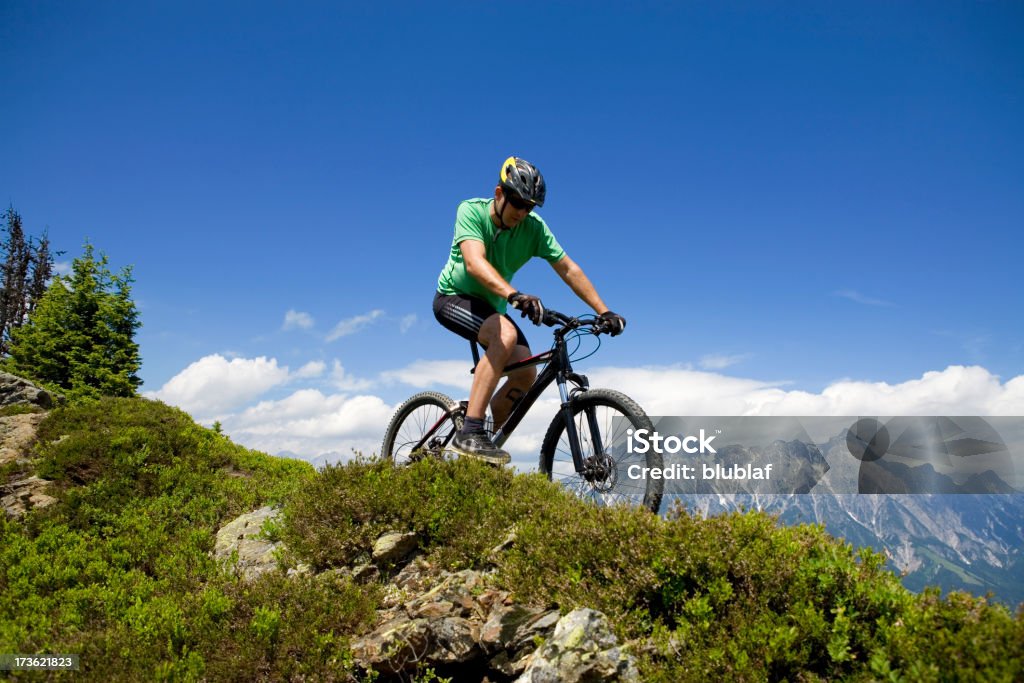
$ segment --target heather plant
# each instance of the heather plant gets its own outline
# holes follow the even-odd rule
[[[389,531],[415,531],[429,560],[448,569],[497,566],[496,580],[517,599],[567,610],[587,606],[609,614],[618,633],[637,653],[646,680],[672,681],[737,680],[941,680],[953,670],[958,680],[1015,680],[1024,670],[1020,656],[1024,623],[1000,605],[962,593],[913,595],[885,565],[885,557],[869,549],[857,549],[828,535],[820,525],[780,526],[774,517],[750,510],[702,520],[677,506],[663,519],[633,508],[598,508],[582,503],[536,475],[520,475],[467,461],[448,463],[425,461],[403,468],[366,460],[330,467],[289,502],[282,538],[321,569],[365,560],[375,538]],[[496,555],[490,551],[514,527],[516,539],[510,550]]]
[[[273,458],[235,446],[228,439],[194,423],[186,414],[158,403],[139,399],[106,399],[54,410],[40,426],[36,471],[53,480],[57,503],[17,521],[0,515],[0,652],[60,652],[81,654],[84,680],[284,680],[331,668],[344,681],[353,666],[347,649],[348,635],[372,618],[378,592],[339,578],[269,576],[248,584],[211,557],[216,529],[239,514],[267,504],[280,504],[314,474],[312,468],[301,462]]]
[[[287,544],[317,568],[344,566],[366,554],[375,539],[387,532],[417,532],[421,545],[441,567],[452,569],[481,565],[492,548],[507,535],[518,520],[530,515],[530,507],[546,496],[562,496],[539,475],[518,475],[509,470],[495,470],[471,461],[441,462],[429,459],[409,468],[397,468],[387,462],[359,459],[348,464],[327,466],[311,484],[294,495],[285,510],[286,525],[281,534]]]
[[[60,652],[81,654],[83,680],[125,681],[148,680],[370,680],[375,674],[358,669],[348,644],[374,624],[386,581],[356,584],[344,573],[321,571],[367,560],[375,538],[392,531],[414,531],[425,557],[438,569],[493,568],[492,580],[520,601],[572,610],[584,606],[602,609],[649,681],[759,680],[1014,681],[1024,675],[1024,616],[968,594],[910,593],[887,568],[882,556],[830,537],[818,526],[781,527],[773,517],[750,511],[702,520],[676,507],[664,519],[633,508],[594,508],[539,477],[464,461],[424,461],[405,468],[365,458],[315,471],[306,464],[249,451],[173,409],[151,400],[110,398],[53,410],[40,427],[34,470],[53,480],[56,503],[17,520],[0,517],[0,652]],[[273,571],[249,582],[211,556],[216,530],[236,516],[267,504],[283,506],[284,517],[263,527],[263,537],[288,543],[290,563],[308,562],[316,573],[292,576]],[[440,680],[426,668],[410,675],[410,680]],[[4,468],[4,477],[24,476],[28,471]],[[508,549],[493,551],[506,538],[514,539]]]

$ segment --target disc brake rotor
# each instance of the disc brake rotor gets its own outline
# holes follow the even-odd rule
[[[603,493],[611,491],[617,482],[617,472],[614,461],[606,452],[586,458],[584,465],[584,478],[596,490]]]

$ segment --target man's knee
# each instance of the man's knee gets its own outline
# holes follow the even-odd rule
[[[535,380],[537,375],[537,369],[535,364],[527,367],[517,370],[509,374],[509,379],[512,385],[524,389],[528,388]],[[527,359],[532,355],[528,347],[521,345],[517,345],[514,350],[510,359],[512,363],[519,362]]]
[[[516,348],[518,333],[514,325],[506,318],[499,314],[494,314],[484,321],[478,336],[480,342],[489,350],[494,347],[505,355],[512,355]]]

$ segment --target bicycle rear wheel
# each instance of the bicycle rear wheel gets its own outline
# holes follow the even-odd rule
[[[397,464],[406,464],[427,457],[443,457],[444,450],[462,425],[464,415],[459,402],[439,392],[422,392],[411,397],[397,409],[386,431],[381,450],[381,458],[391,460]]]
[[[642,468],[662,468],[662,456],[651,449],[646,454],[626,453],[626,431],[645,428],[653,432],[653,425],[641,407],[626,395],[612,390],[594,389],[578,394],[572,401],[572,416],[579,438],[585,471],[577,473],[573,460],[563,413],[559,412],[550,425],[542,445],[539,466],[540,471],[581,498],[602,505],[626,504],[645,507],[657,514],[660,506],[663,492],[663,480],[644,475]],[[630,468],[637,464],[640,469]]]

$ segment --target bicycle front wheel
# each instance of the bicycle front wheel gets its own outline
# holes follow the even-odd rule
[[[644,507],[657,514],[663,493],[663,481],[649,476],[642,468],[662,468],[662,456],[651,449],[646,454],[626,453],[626,430],[648,429],[653,432],[653,425],[641,407],[626,395],[613,390],[595,389],[578,394],[572,401],[572,417],[579,439],[584,468],[582,472],[577,472],[573,459],[564,417],[561,410],[549,427],[542,446],[539,465],[540,471],[581,498],[602,505],[624,504]]]
[[[443,452],[462,425],[464,417],[459,403],[446,395],[436,392],[422,392],[411,397],[397,409],[386,431],[381,450],[381,458],[391,460],[397,464],[402,465],[427,457],[443,457]]]

